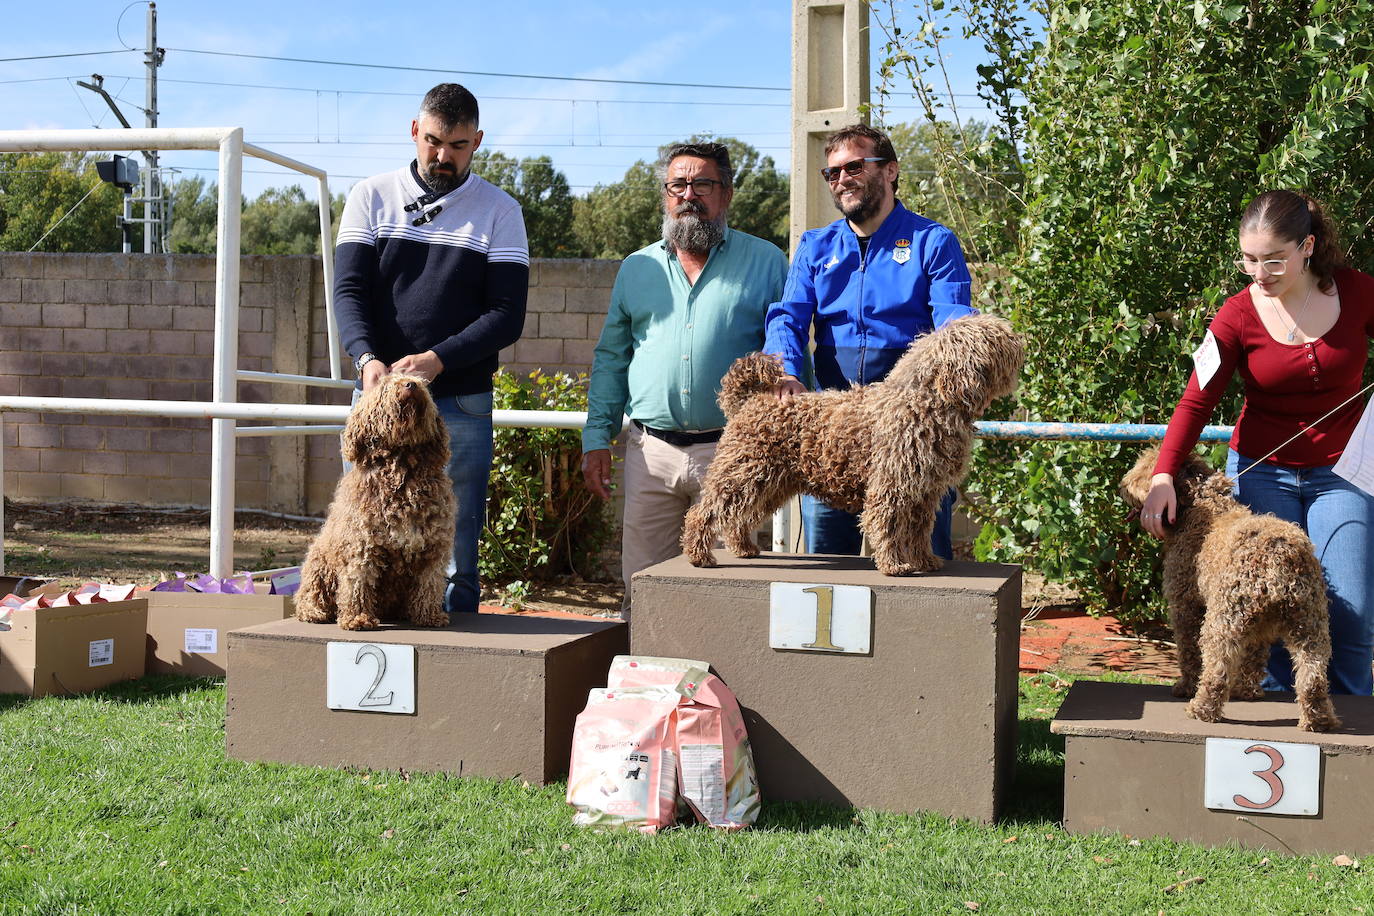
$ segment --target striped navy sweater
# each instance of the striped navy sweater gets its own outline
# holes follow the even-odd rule
[[[407,167],[362,181],[349,194],[339,228],[335,257],[335,311],[344,347],[354,359],[369,351],[388,364],[407,355],[433,350],[445,367],[430,388],[435,397],[490,391],[500,349],[517,341],[523,329],[530,261],[521,207],[510,195],[476,175],[470,175],[460,187],[436,196],[417,174],[414,161]]]

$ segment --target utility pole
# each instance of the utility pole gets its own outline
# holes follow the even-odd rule
[[[167,245],[167,209],[163,196],[162,180],[158,164],[159,153],[156,149],[148,151],[148,168],[145,173],[144,197],[145,215],[144,253],[165,252]],[[157,72],[166,53],[156,45],[156,4],[149,1],[146,22],[146,47],[145,56],[148,73],[146,84],[145,125],[150,128],[156,128],[158,123],[157,90]]]

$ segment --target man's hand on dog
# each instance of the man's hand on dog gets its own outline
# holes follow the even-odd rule
[[[364,365],[362,371],[362,388],[364,392],[370,391],[389,373],[390,369],[381,359],[377,358],[371,360]]]
[[[399,359],[391,365],[390,371],[403,373],[419,377],[428,382],[432,383],[443,370],[443,364],[434,351],[430,350],[423,353],[409,355]]]
[[[1145,530],[1156,538],[1162,538],[1168,526],[1173,525],[1176,520],[1177,510],[1177,498],[1172,476],[1168,474],[1157,474],[1152,477],[1150,489],[1142,505],[1140,523]]]
[[[586,487],[594,494],[603,499],[610,498],[611,468],[611,457],[609,449],[596,449],[584,453],[581,466]]]
[[[795,377],[788,375],[783,377],[782,381],[773,388],[773,395],[779,401],[785,403],[789,401],[796,395],[807,392],[805,386]]]

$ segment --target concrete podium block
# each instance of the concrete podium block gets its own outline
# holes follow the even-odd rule
[[[1012,775],[1016,746],[1017,663],[1021,582],[1020,567],[952,561],[941,573],[897,578],[877,574],[870,559],[839,556],[768,554],[747,561],[718,553],[719,568],[698,570],[680,556],[633,577],[632,653],[707,660],[740,700],[765,800],[809,800],[902,812],[925,810],[984,821],[995,819]],[[770,648],[770,591],[773,583],[867,587],[872,592],[872,628],[866,655]]]
[[[1292,694],[1277,694],[1275,699],[1228,702],[1224,722],[1204,723],[1185,716],[1185,701],[1173,697],[1169,686],[1079,681],[1073,685],[1050,728],[1066,738],[1064,824],[1070,832],[1117,831],[1139,837],[1161,836],[1204,845],[1237,844],[1299,854],[1374,854],[1374,792],[1374,697],[1332,696],[1344,728],[1329,735],[1298,730]],[[1206,743],[1209,738],[1241,739],[1247,742],[1313,745],[1320,749],[1319,813],[1314,817],[1207,808],[1204,794]],[[1251,771],[1264,771],[1264,758],[1256,754]],[[1277,779],[1288,778],[1280,767]]]
[[[314,765],[452,772],[467,775],[548,782],[567,772],[574,723],[592,688],[605,685],[611,658],[628,650],[625,623],[472,613],[446,629],[426,629],[397,625],[360,633],[288,619],[229,632],[226,743],[227,755],[237,759]],[[386,646],[414,646],[414,714],[330,709],[326,701],[328,643]]]

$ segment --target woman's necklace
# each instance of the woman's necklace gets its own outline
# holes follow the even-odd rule
[[[1289,329],[1286,335],[1287,342],[1293,342],[1298,334],[1298,328],[1295,322],[1291,324],[1280,307],[1280,300],[1276,297],[1270,296],[1266,296],[1269,300],[1272,308],[1286,327]],[[1304,312],[1311,299],[1312,292],[1316,285],[1314,281],[1309,287],[1308,293],[1304,301],[1302,308]]]

